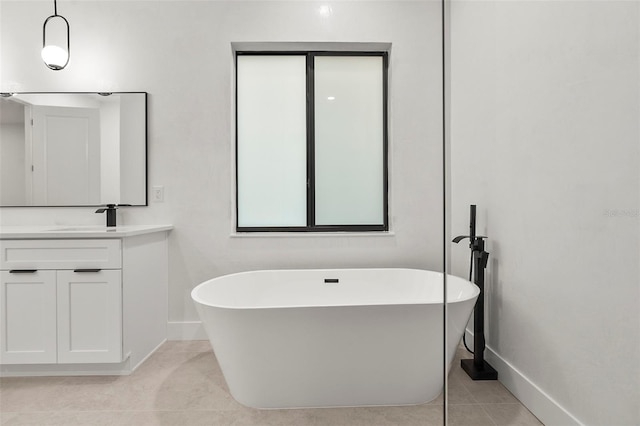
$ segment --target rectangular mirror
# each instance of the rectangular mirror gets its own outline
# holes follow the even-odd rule
[[[2,93],[0,99],[0,206],[92,206],[110,204],[147,205],[146,162],[147,131],[146,110],[147,92],[93,93]]]

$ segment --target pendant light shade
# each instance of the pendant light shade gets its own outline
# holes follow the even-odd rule
[[[43,60],[47,67],[53,70],[61,70],[65,68],[69,61],[70,53],[70,30],[68,21],[62,16],[57,14],[57,7],[56,0],[54,0],[54,15],[49,16],[45,21],[43,25],[43,47],[41,55]],[[66,30],[66,46],[59,46],[55,44],[47,44],[47,25],[55,20],[62,20]]]

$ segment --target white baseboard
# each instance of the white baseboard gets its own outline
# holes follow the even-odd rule
[[[168,322],[167,327],[168,340],[172,341],[179,340],[207,340],[208,338],[200,321],[184,321],[182,322]]]
[[[95,364],[10,364],[0,365],[0,377],[25,377],[48,376],[122,376],[131,374],[132,370],[130,363],[130,354],[128,354],[125,360],[119,363]]]
[[[556,401],[546,393],[514,366],[497,354],[488,344],[485,349],[484,357],[486,361],[498,371],[498,380],[532,413],[546,426],[564,425],[582,425],[582,423]],[[467,342],[469,347],[473,349],[473,333],[467,330]]]

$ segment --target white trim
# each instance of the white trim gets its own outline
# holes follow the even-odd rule
[[[333,52],[348,51],[362,52],[373,51],[391,52],[392,43],[388,42],[249,42],[245,41],[243,42],[231,42],[232,52],[241,51],[256,51],[260,52],[273,51],[329,51]]]
[[[171,341],[190,340],[209,340],[200,321],[182,321],[180,322],[168,322],[167,329],[168,336],[167,340]]]
[[[127,354],[126,359],[119,363],[91,364],[24,364],[0,365],[0,377],[25,377],[48,376],[102,376],[106,375],[123,376],[131,374],[132,370],[130,364],[130,354]]]
[[[283,238],[295,238],[310,237],[314,238],[321,237],[355,237],[359,238],[364,237],[382,237],[386,238],[391,237],[396,237],[396,234],[392,231],[373,231],[351,232],[240,232],[232,231],[229,238],[274,238],[278,237]]]
[[[544,424],[548,426],[559,425],[584,425],[580,421],[514,366],[503,358],[487,345],[485,349],[485,360],[498,371],[498,380],[533,414]],[[466,330],[467,334],[467,342],[470,348],[473,348],[473,332]]]
[[[164,340],[158,345],[135,366],[131,367],[131,352],[127,353],[124,361],[117,363],[91,364],[71,363],[73,364],[30,364],[8,365],[0,365],[0,377],[25,377],[48,376],[124,376],[129,375],[139,367],[157,351],[167,340]]]

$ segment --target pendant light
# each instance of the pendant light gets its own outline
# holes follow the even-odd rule
[[[63,70],[69,62],[70,50],[69,22],[62,16],[57,14],[57,5],[56,0],[54,0],[54,14],[50,16],[44,21],[43,28],[43,47],[41,55],[43,60],[47,67],[53,70]],[[66,26],[66,48],[52,44],[47,44],[46,38],[47,25],[51,20],[61,19]]]

